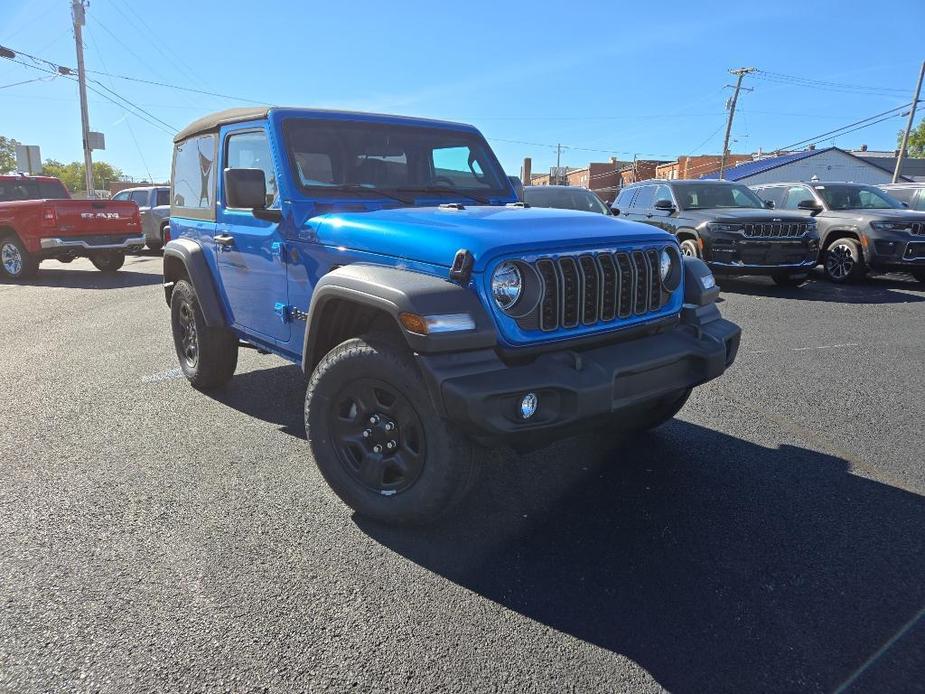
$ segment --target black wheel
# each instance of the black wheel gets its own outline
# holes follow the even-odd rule
[[[189,281],[181,280],[174,285],[171,297],[171,322],[175,348],[183,373],[194,387],[202,389],[214,388],[225,384],[233,375],[236,368],[238,352],[238,340],[229,329],[207,326],[194,290]]]
[[[682,255],[698,258],[701,258],[700,247],[696,240],[688,238],[689,239],[683,239],[680,244]]]
[[[154,240],[147,242],[147,248],[153,251],[160,251],[163,247],[163,242],[159,240]]]
[[[912,276],[920,283],[925,283],[925,268],[921,269],[916,269],[911,271]]]
[[[18,280],[33,277],[37,271],[39,263],[25,248],[19,239],[11,235],[0,238],[0,274],[10,279]]]
[[[780,272],[772,275],[772,279],[778,286],[785,287],[799,287],[806,283],[809,274],[803,273],[791,274],[793,273]]]
[[[415,524],[431,521],[449,510],[468,490],[475,472],[472,443],[436,413],[422,378],[406,349],[381,335],[347,340],[328,353],[314,370],[307,389],[305,405],[305,424],[311,450],[320,472],[337,495],[357,513],[387,524]]]
[[[857,240],[852,238],[842,238],[834,241],[826,250],[823,265],[826,276],[832,281],[838,283],[844,283],[861,279],[866,273],[866,266],[860,246]]]
[[[93,265],[102,272],[107,273],[113,273],[119,270],[123,265],[125,261],[125,255],[120,252],[111,251],[109,252],[102,252],[93,254],[90,258]]]

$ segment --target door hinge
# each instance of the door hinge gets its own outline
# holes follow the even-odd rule
[[[284,323],[289,323],[295,321],[307,321],[308,314],[295,307],[278,302],[274,307],[274,312],[280,319]]]

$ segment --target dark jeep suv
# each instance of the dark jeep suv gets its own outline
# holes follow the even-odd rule
[[[655,225],[677,235],[684,255],[702,258],[716,275],[769,275],[780,286],[798,286],[805,281],[810,270],[816,265],[819,245],[815,221],[797,213],[783,214],[769,210],[760,198],[744,185],[723,181],[685,180],[651,180],[624,187],[614,204],[614,213],[623,218]]]
[[[839,283],[859,279],[870,269],[885,271],[903,271],[911,273],[918,281],[925,282],[925,213],[908,209],[903,203],[874,186],[866,184],[813,181],[757,185],[753,187],[761,198],[772,203],[776,209],[802,213],[806,219],[815,219],[818,224],[822,250],[820,260],[829,279]]]

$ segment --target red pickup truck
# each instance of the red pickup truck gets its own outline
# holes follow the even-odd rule
[[[10,279],[24,279],[34,274],[43,259],[54,259],[67,263],[78,257],[87,257],[102,272],[115,272],[123,265],[126,252],[142,249],[144,243],[138,206],[133,202],[89,199],[85,200],[72,199],[61,181],[52,177],[16,175],[0,176],[0,275]]]

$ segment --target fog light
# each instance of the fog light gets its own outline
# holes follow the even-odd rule
[[[521,415],[523,419],[527,419],[534,415],[538,406],[538,397],[532,392],[525,395],[522,399],[520,406]]]

